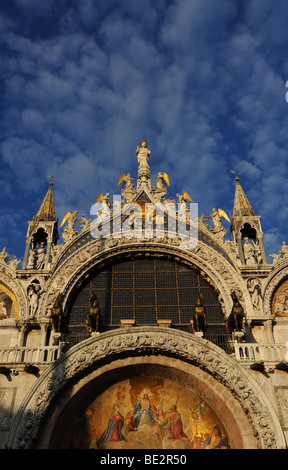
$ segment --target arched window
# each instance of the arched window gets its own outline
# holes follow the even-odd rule
[[[247,237],[252,240],[255,241],[257,240],[257,234],[256,229],[252,227],[249,223],[245,223],[242,229],[240,230],[242,238],[243,240],[246,236]]]
[[[207,322],[205,337],[226,349],[227,331],[226,324],[217,293],[211,286],[200,274],[198,269],[186,265],[178,261],[155,257],[148,258],[138,257],[108,265],[104,269],[91,271],[90,276],[82,286],[80,290],[75,290],[71,297],[67,318],[67,340],[78,342],[77,338],[82,339],[88,334],[86,322],[89,314],[89,298],[92,293],[96,295],[100,305],[104,331],[121,327],[121,320],[133,320],[136,326],[155,325],[162,321],[171,321],[172,327],[189,331],[197,299],[200,293],[202,293]]]

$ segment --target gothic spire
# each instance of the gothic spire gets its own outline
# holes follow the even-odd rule
[[[37,213],[33,216],[33,221],[54,221],[56,220],[55,213],[54,201],[53,192],[53,177],[51,177],[51,180],[49,188]]]
[[[239,178],[236,174],[235,182],[236,180],[236,184],[234,201],[233,216],[253,216],[256,214],[255,213],[252,208],[242,187],[239,182]]]

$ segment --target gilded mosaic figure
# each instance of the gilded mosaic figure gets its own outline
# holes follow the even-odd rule
[[[97,443],[97,447],[106,442],[118,442],[123,440],[126,441],[126,439],[122,432],[122,430],[124,423],[124,418],[119,411],[119,405],[115,404],[113,408],[113,412],[110,416],[107,427]]]

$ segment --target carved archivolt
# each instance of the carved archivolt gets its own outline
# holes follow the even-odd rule
[[[264,315],[272,315],[272,301],[273,295],[278,287],[282,282],[288,278],[288,260],[286,259],[277,264],[277,269],[273,270],[263,286],[263,293]]]
[[[35,443],[40,430],[40,426],[45,424],[47,413],[53,410],[53,405],[57,403],[57,398],[64,387],[71,386],[93,370],[99,369],[104,361],[114,362],[117,368],[117,361],[125,351],[126,357],[150,355],[161,358],[172,356],[184,362],[189,362],[211,374],[227,388],[240,403],[244,412],[249,418],[258,440],[258,447],[268,449],[285,448],[285,441],[281,427],[274,409],[259,385],[232,357],[228,356],[219,348],[210,342],[191,334],[160,327],[140,327],[136,329],[128,328],[100,334],[82,342],[72,348],[45,371],[31,389],[15,417],[8,442],[8,448],[31,448]]]
[[[26,296],[18,282],[10,277],[4,273],[0,271],[0,288],[2,287],[5,292],[10,296],[14,304],[16,320],[20,317],[24,318],[27,307],[26,302]]]
[[[123,238],[119,239],[112,238],[108,239],[93,240],[93,241],[79,249],[56,269],[46,291],[43,314],[48,316],[50,310],[54,303],[59,292],[63,293],[64,307],[74,286],[84,278],[92,267],[97,265],[102,266],[113,257],[139,252],[144,253],[157,252],[164,256],[171,255],[181,258],[182,262],[198,267],[202,276],[219,292],[219,300],[222,304],[223,312],[227,318],[230,314],[232,306],[231,292],[235,290],[241,303],[244,307],[245,313],[251,309],[251,301],[244,281],[232,265],[212,248],[200,241],[198,243],[197,247],[191,250],[180,248],[180,241],[176,239],[158,240],[149,241]]]

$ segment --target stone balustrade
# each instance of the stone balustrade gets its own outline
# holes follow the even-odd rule
[[[288,369],[288,349],[285,344],[239,343],[235,342],[233,345],[235,359],[244,365],[249,366],[252,364],[261,363],[273,364],[286,363]],[[61,350],[59,346],[44,346],[42,347],[13,347],[15,348],[4,347],[0,348],[0,365],[4,366],[16,364],[48,364],[57,360],[60,356]]]
[[[234,345],[235,355],[235,359],[240,362],[251,363],[273,363],[277,364],[286,362],[288,366],[287,358],[288,352],[287,346],[284,344],[270,343],[272,344],[256,343],[239,343],[235,342]]]
[[[41,364],[50,363],[56,360],[60,355],[60,350],[59,346],[44,346],[42,347],[13,347],[15,348],[4,347],[0,348],[0,365],[27,363],[32,364]]]

